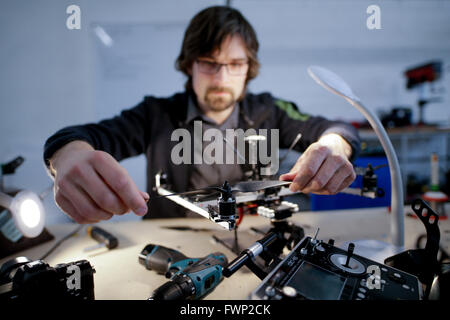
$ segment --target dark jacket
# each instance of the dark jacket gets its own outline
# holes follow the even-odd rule
[[[156,195],[154,191],[155,175],[159,170],[167,174],[167,181],[171,189],[177,192],[186,191],[192,166],[187,164],[175,165],[170,161],[171,150],[179,142],[171,140],[171,133],[178,128],[186,128],[186,120],[188,101],[188,92],[176,94],[167,98],[159,98],[151,96],[145,97],[143,101],[133,108],[123,111],[119,116],[93,124],[68,127],[58,131],[46,141],[44,149],[44,164],[49,165],[48,159],[60,148],[69,142],[76,140],[83,140],[90,144],[97,150],[102,150],[112,155],[117,161],[145,153],[147,158],[147,189],[151,197]],[[303,152],[309,145],[317,141],[322,134],[332,132],[340,135],[351,144],[353,151],[352,161],[359,151],[359,139],[357,131],[350,125],[342,122],[330,121],[322,117],[311,116],[300,112],[295,104],[275,98],[270,93],[254,94],[248,93],[240,103],[239,128],[246,130],[250,128],[261,129],[279,129],[279,148],[287,148],[291,145],[298,133],[302,133],[302,137],[295,147],[297,151]],[[145,218],[172,217],[184,216],[184,209],[167,199],[156,199],[149,201],[149,211]]]

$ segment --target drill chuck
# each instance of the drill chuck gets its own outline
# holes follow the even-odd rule
[[[170,280],[155,290],[150,299],[155,300],[199,299],[210,293],[223,279],[222,271],[226,266],[228,261],[225,255],[219,252],[212,253],[202,258],[190,258],[175,250],[158,245],[148,244],[141,252],[139,256],[139,263],[143,265],[149,270],[153,270],[160,274],[164,274]]]
[[[165,283],[158,288],[153,292],[152,297],[148,300],[183,300],[188,298],[186,297],[190,297],[195,293],[192,289],[193,287],[192,280],[186,276],[177,277],[171,281]]]

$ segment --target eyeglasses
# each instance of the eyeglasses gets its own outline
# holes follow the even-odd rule
[[[204,60],[197,59],[196,61],[199,67],[200,72],[207,74],[212,75],[216,74],[222,66],[225,66],[229,74],[233,76],[245,75],[248,70],[248,62],[234,62],[223,64],[212,61]]]

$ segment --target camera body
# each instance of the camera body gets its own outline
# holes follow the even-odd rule
[[[0,273],[0,301],[28,300],[31,299],[38,300],[50,298],[60,300],[95,300],[93,275],[96,271],[87,260],[83,260],[67,263],[63,263],[52,267],[42,260],[38,260],[32,261],[25,257],[18,257],[6,262],[1,266]]]

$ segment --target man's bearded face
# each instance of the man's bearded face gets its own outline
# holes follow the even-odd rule
[[[198,105],[205,112],[220,112],[235,105],[236,101],[240,99],[244,93],[247,75],[248,66],[247,51],[244,43],[239,36],[232,36],[226,38],[223,42],[220,49],[215,51],[211,56],[204,57],[200,57],[193,63],[192,70],[192,80],[194,92],[196,93]],[[208,72],[208,64],[210,69],[212,64],[229,64],[226,66],[222,65],[216,72]],[[235,73],[240,67],[242,72]]]

